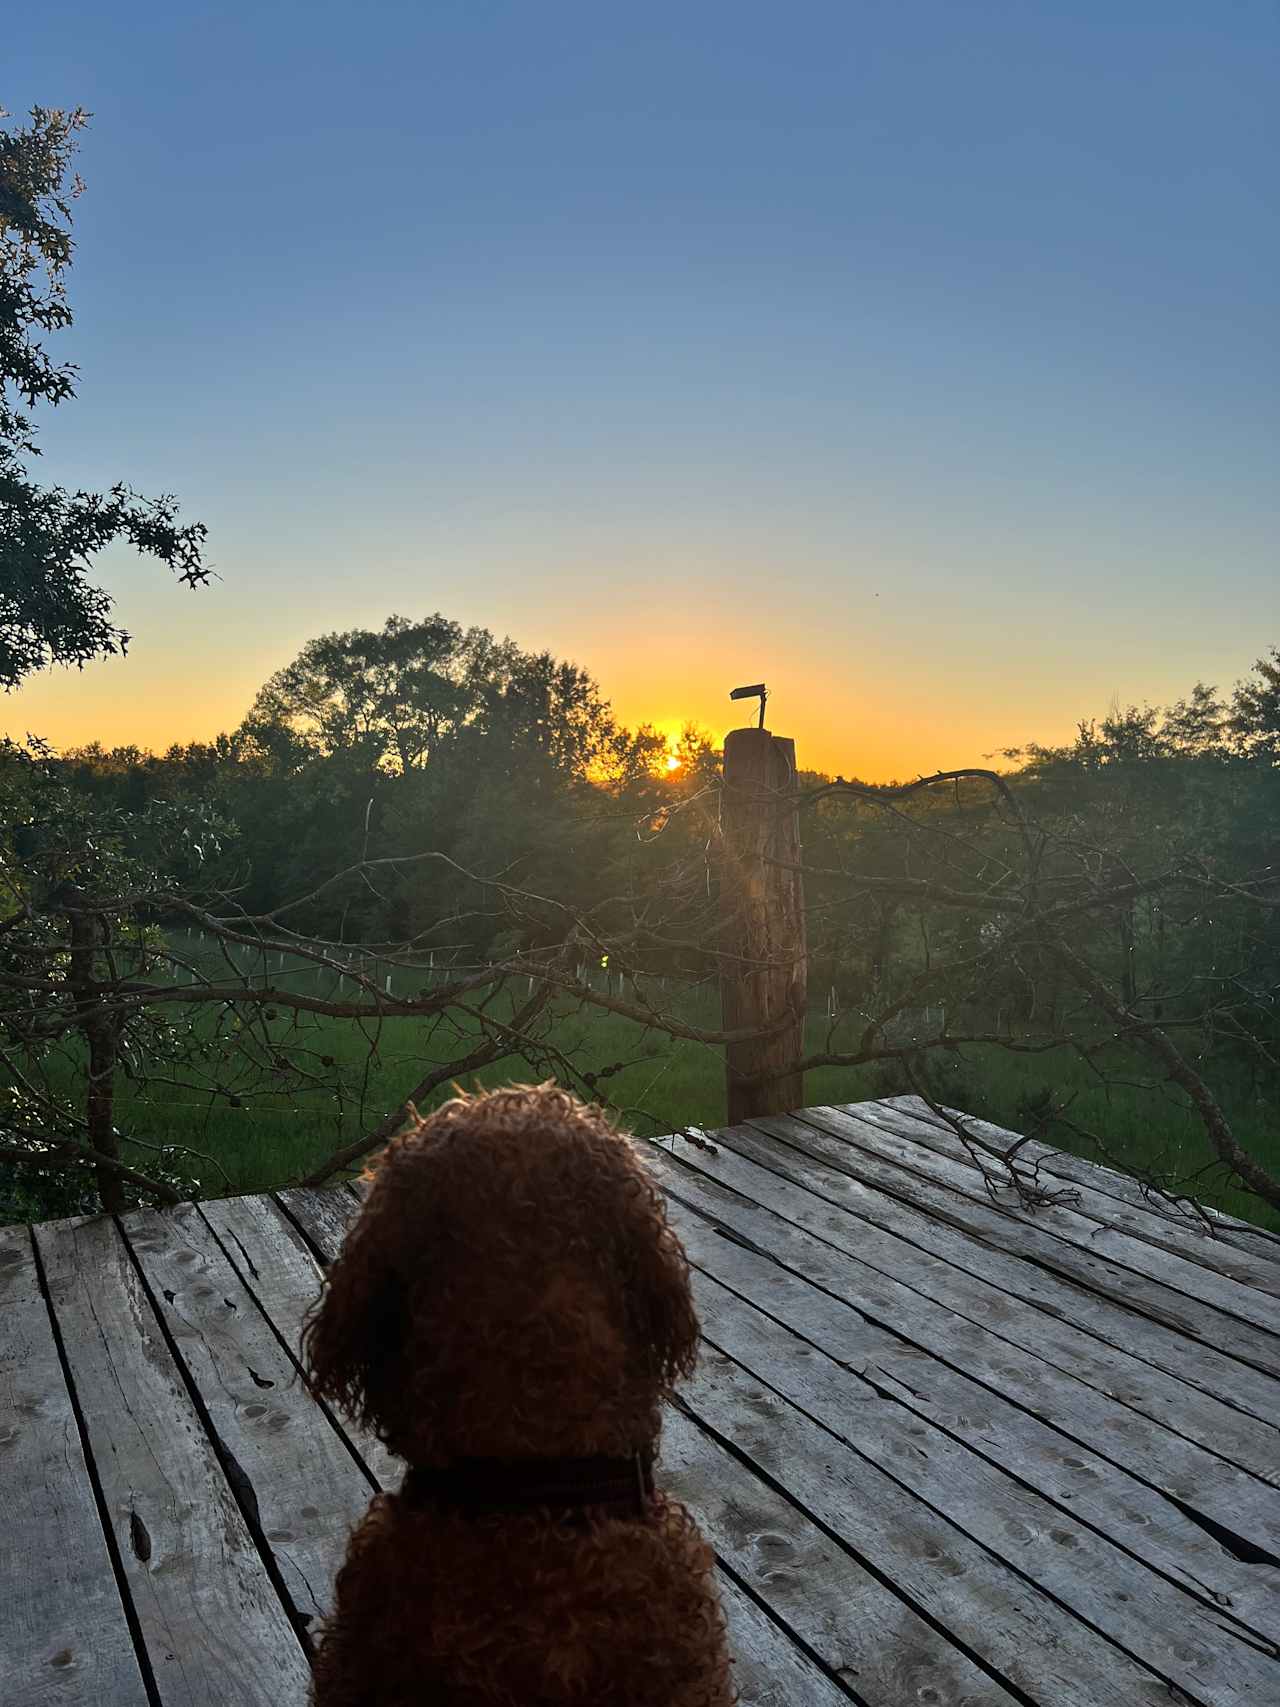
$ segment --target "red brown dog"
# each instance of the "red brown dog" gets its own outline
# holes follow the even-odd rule
[[[685,1509],[653,1488],[652,1475],[664,1400],[695,1363],[698,1328],[683,1251],[635,1147],[598,1112],[550,1085],[454,1099],[389,1145],[374,1171],[372,1188],[305,1332],[314,1387],[369,1427],[410,1467],[399,1492],[378,1494],[353,1536],[317,1655],[314,1707],[557,1707],[588,1702],[613,1707],[726,1707],[735,1699],[711,1552]]]

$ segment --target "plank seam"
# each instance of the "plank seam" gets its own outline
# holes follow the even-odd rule
[[[39,1243],[29,1229],[38,1286],[49,1320],[56,1350],[81,1445],[81,1449],[110,1562],[146,1695],[151,1707],[164,1707],[128,1581],[94,1457],[90,1436],[57,1315],[52,1299]]]
[[[694,1426],[708,1435],[754,1476],[800,1513],[895,1598],[906,1606],[936,1633],[1024,1707],[1043,1707],[1000,1672],[998,1668],[959,1638],[856,1548],[853,1544],[807,1507],[787,1488],[753,1459],[733,1440],[704,1419],[681,1394],[677,1393],[671,1401]]]
[[[1136,1666],[1164,1684],[1172,1701],[1199,1701],[1203,1707],[1215,1707],[1209,1696],[1189,1696],[1183,1687],[1156,1667],[1154,1662],[1137,1654],[1060,1597],[1053,1589],[1038,1581],[1009,1559],[1004,1558],[986,1542],[935,1506],[888,1469],[871,1459],[851,1440],[776,1387],[766,1376],[748,1366],[709,1336],[703,1335],[706,1342],[751,1381],[757,1383],[864,1463],[869,1464],[901,1489],[904,1494],[987,1556],[999,1570],[1005,1571],[1059,1608],[1064,1615],[1125,1656]],[[814,1522],[822,1523],[820,1519],[793,1495],[788,1495],[792,1503]],[[958,1648],[963,1645],[953,1632],[946,1632],[949,1640]],[[893,1590],[904,1600],[909,1599],[899,1587]],[[885,1390],[883,1395],[898,1404],[902,1403]],[[757,1468],[766,1481],[772,1478]],[[1177,1585],[1180,1592],[1188,1592]]]
[[[1125,1462],[1106,1451],[1102,1442],[1093,1436],[1071,1433],[1060,1422],[1007,1393],[980,1374],[958,1364],[917,1341],[875,1313],[849,1301],[785,1259],[721,1223],[715,1215],[696,1206],[667,1185],[664,1189],[690,1214],[707,1224],[716,1234],[769,1261],[823,1295],[848,1308],[857,1308],[873,1325],[906,1347],[935,1361],[955,1375],[964,1378],[1063,1438],[1066,1442],[1087,1448],[1090,1452],[1146,1486],[1162,1498],[1172,1501],[1175,1497],[1143,1473],[1139,1465]],[[1209,1449],[1168,1428],[1169,1434],[1200,1451],[1208,1453]],[[1164,1427],[1145,1417],[1144,1413],[1134,1412],[1150,1427]],[[837,1247],[827,1246],[839,1257],[855,1261]],[[1246,1476],[1253,1475],[1224,1459],[1230,1468]],[[797,1231],[818,1238],[801,1227]],[[1123,1405],[1122,1400],[1111,1398],[1111,1402]]]
[[[811,1197],[826,1209],[845,1212],[854,1224],[863,1223],[888,1237],[900,1240],[904,1245],[934,1261],[943,1263],[958,1275],[987,1286],[1051,1321],[1062,1324],[1089,1339],[1112,1355],[1128,1358],[1153,1371],[1165,1380],[1179,1383],[1190,1391],[1211,1399],[1245,1418],[1249,1424],[1263,1427],[1274,1426],[1222,1400],[1220,1394],[1208,1393],[1183,1377],[1152,1364],[1138,1353],[1126,1351],[1101,1338],[1090,1329],[1070,1320],[1067,1316],[1044,1309],[1032,1300],[980,1276],[975,1276],[952,1261],[900,1234],[884,1228],[847,1206],[825,1196],[811,1186],[787,1178],[784,1174],[735,1150],[725,1141],[725,1147],[730,1153],[784,1184]],[[824,1235],[793,1220],[774,1206],[757,1198],[743,1197],[745,1201],[814,1239],[843,1256],[864,1263],[875,1271],[905,1286],[934,1307],[947,1310],[960,1320],[971,1321],[963,1312],[939,1301],[913,1284],[909,1278],[880,1267],[868,1258],[854,1255]],[[1166,1423],[1162,1425],[1173,1433],[1217,1457],[1241,1473],[1258,1478],[1259,1472],[1231,1457],[1206,1441],[1197,1440]],[[669,1161],[694,1172],[723,1188],[714,1174],[704,1174],[694,1160],[675,1156],[673,1152],[663,1152]],[[1107,1390],[1046,1358],[1040,1358],[1046,1367],[1105,1394]],[[1003,1343],[1017,1347],[1019,1343],[986,1323],[974,1323]],[[1120,1396],[1109,1395],[1151,1425],[1155,1420]],[[741,1197],[745,1195],[740,1192],[734,1192]]]
[[[1100,1180],[1090,1187],[1126,1208],[1137,1208],[1172,1227],[1194,1227],[1196,1218],[1177,1210],[1177,1199],[1140,1180],[1058,1146],[1046,1145],[1049,1154],[1039,1161],[1045,1170],[1072,1183],[1079,1183],[1051,1165],[1058,1156],[1077,1162],[1097,1172]],[[1280,1263],[1280,1232],[1230,1215],[1194,1198],[1186,1199],[1205,1215],[1206,1238],[1218,1237],[1223,1245],[1241,1252],[1259,1256],[1262,1260]],[[924,1112],[901,1107],[891,1099],[872,1099],[888,1111],[918,1120],[944,1136],[956,1136],[928,1110]],[[1246,1251],[1244,1246],[1235,1244],[1227,1234],[1256,1239],[1275,1247],[1274,1253]],[[1132,1186],[1144,1201],[1138,1205],[1120,1194],[1112,1178]],[[963,1111],[947,1109],[960,1119],[979,1119]],[[917,1135],[901,1134],[915,1143],[924,1143]],[[996,1125],[995,1130],[1002,1133],[1011,1131]],[[1156,1206],[1159,1202],[1169,1205],[1167,1210]],[[832,1105],[850,1109],[859,1105]],[[1082,1208],[1081,1213],[1100,1219]],[[1187,1260],[1200,1261],[1195,1255]],[[1010,1133],[1015,1139],[1023,1135]]]
[[[740,1573],[717,1554],[717,1569],[733,1582],[735,1587],[761,1611],[784,1635],[789,1643],[805,1656],[841,1693],[861,1707],[873,1707],[869,1701],[852,1687],[760,1594]]]
[[[303,1387],[312,1401],[323,1414],[375,1492],[381,1491],[381,1485],[327,1402],[312,1390],[305,1368],[296,1350],[265,1307],[252,1282],[248,1279],[215,1227],[197,1205],[197,1210],[215,1243],[222,1251],[233,1271],[237,1273],[246,1292],[294,1368]],[[255,1278],[260,1278],[239,1238],[233,1234],[233,1238],[245,1263]],[[268,1195],[268,1200],[280,1212],[273,1198]]]
[[[1279,1297],[1274,1289],[1232,1271],[1242,1259],[1271,1265],[1269,1254],[1247,1249],[1215,1230],[1212,1222],[1203,1227],[1189,1216],[1163,1215],[1116,1197],[1107,1197],[1117,1213],[1147,1215],[1154,1224],[1151,1228],[1125,1226],[1089,1207],[1078,1194],[1082,1191],[1102,1192],[1098,1187],[1068,1174],[1051,1174],[1074,1199],[1063,1206],[1094,1226],[1094,1234],[1106,1231],[1146,1251],[1181,1260],[1201,1274],[1242,1287],[1271,1301]],[[979,1189],[984,1178],[983,1169],[969,1156],[931,1145],[918,1133],[880,1126],[856,1111],[866,1105],[829,1104],[798,1111],[791,1117],[828,1136],[852,1143],[847,1134],[826,1128],[817,1117],[826,1108],[871,1134],[891,1138],[918,1151],[922,1158],[930,1156],[970,1171],[973,1190],[942,1179],[924,1163],[897,1162],[903,1169],[936,1186],[982,1202]],[[1160,1284],[1258,1328],[1251,1318],[1169,1279]],[[925,1125],[939,1137],[959,1140],[954,1133],[905,1110],[887,1109],[890,1114]],[[1114,1253],[1108,1259],[1141,1275],[1148,1272]],[[1232,1260],[1230,1268],[1210,1259],[1210,1250],[1214,1247]],[[1051,1173],[1046,1160],[1039,1159],[1027,1164]],[[1082,1168],[1096,1165],[1076,1157]],[[1185,1244],[1176,1240],[1179,1233],[1185,1234]]]
[[[778,1316],[702,1263],[694,1261],[692,1266],[747,1307],[803,1343],[812,1347],[820,1356],[868,1385],[882,1398],[897,1405],[963,1449],[994,1468],[1047,1506],[1127,1555],[1179,1592],[1186,1593],[1199,1603],[1217,1620],[1227,1618],[1234,1627],[1230,1632],[1271,1658],[1280,1657],[1280,1649],[1266,1637],[1253,1629],[1231,1610],[1223,1606],[1212,1590],[1200,1584],[1194,1574],[1188,1571],[1187,1580],[1180,1579],[1115,1536],[1101,1529],[1096,1522],[1020,1475],[1002,1459],[987,1456],[962,1436],[923,1409],[916,1409],[866,1371],[838,1359],[818,1341],[783,1317]],[[1234,1557],[1246,1563],[1280,1564],[1271,1554],[1240,1537],[1225,1526],[1197,1512],[1175,1496],[1166,1493],[1161,1496]],[[1036,1416],[1011,1400],[1005,1399],[1006,1403],[1056,1433],[1061,1433],[1050,1420]],[[804,1408],[773,1387],[766,1377],[751,1371],[752,1377],[769,1387],[794,1408],[809,1416]],[[769,1255],[729,1232],[726,1236],[768,1261]],[[704,1338],[725,1356],[731,1356],[707,1333]],[[843,1441],[836,1431],[816,1417],[811,1418]],[[994,1392],[974,1376],[967,1377],[985,1391]],[[905,1381],[900,1381],[907,1392],[914,1392]],[[798,1273],[780,1264],[788,1274]],[[813,1289],[829,1296],[820,1286]],[[1070,1442],[1071,1436],[1062,1434],[1061,1438]],[[1117,1465],[1123,1474],[1133,1474]],[[1101,1452],[1095,1453],[1109,1463]],[[852,1442],[845,1442],[857,1451]]]
[[[118,1218],[113,1218],[129,1260],[137,1276],[177,1372],[187,1391],[198,1418],[212,1447],[287,1620],[308,1660],[312,1658],[313,1646],[307,1627],[311,1615],[300,1612],[288,1588],[262,1526],[256,1493],[247,1474],[222,1437],[214,1422],[202,1395],[170,1329],[164,1312],[160,1309],[149,1281]]]
[[[323,1272],[331,1266],[331,1260],[301,1220],[292,1211],[279,1192],[272,1192],[267,1195],[278,1210],[297,1231]]]
[[[747,1123],[770,1142],[794,1150],[796,1154],[852,1180],[866,1190],[879,1192],[912,1211],[982,1245],[997,1255],[1021,1262],[1040,1271],[1056,1283],[1074,1287],[1096,1298],[1100,1303],[1129,1313],[1140,1321],[1150,1322],[1274,1380],[1278,1380],[1277,1371],[1254,1357],[1211,1338],[1211,1329],[1184,1328],[1161,1318],[1156,1306],[1125,1298],[1100,1289],[1100,1283],[1056,1266],[1050,1258],[1035,1253],[1010,1249],[1001,1243],[992,1232],[971,1229],[960,1222],[951,1222],[942,1210],[934,1211],[895,1191],[892,1186],[864,1181],[852,1169],[776,1133],[764,1131],[753,1123]],[[1280,1334],[1235,1314],[1219,1304],[1191,1292],[1184,1292],[1167,1281],[1130,1266],[1114,1255],[1093,1253],[1093,1260],[1108,1264],[1148,1286],[1162,1288],[1176,1300],[1183,1299],[1220,1315],[1226,1328],[1234,1324],[1249,1332],[1274,1338],[1280,1353]],[[1002,1205],[963,1192],[949,1183],[910,1169],[903,1163],[903,1170],[922,1183],[942,1191],[953,1192],[960,1204],[973,1203],[1003,1214]],[[1268,1426],[1280,1427],[1280,1418],[1259,1417],[1214,1388],[1212,1396]],[[1087,1247],[1076,1244],[1051,1228],[1042,1226],[1036,1229],[1043,1236],[1055,1239],[1068,1251],[1088,1255]],[[798,1115],[794,1117],[822,1136],[843,1143],[845,1137]],[[992,1279],[989,1283],[1017,1298],[1018,1293]],[[1110,1343],[1094,1328],[1081,1328],[1104,1343]],[[867,1154],[850,1140],[847,1147],[859,1154]],[[1009,1226],[1015,1230],[1020,1223],[1009,1216]],[[1044,1309],[1029,1298],[1021,1300],[1037,1308]],[[1139,1352],[1130,1354],[1151,1362]],[[906,1234],[894,1233],[912,1243]],[[847,1205],[834,1205],[854,1212]]]

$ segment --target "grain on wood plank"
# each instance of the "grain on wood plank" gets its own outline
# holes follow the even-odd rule
[[[828,1678],[730,1578],[722,1575],[718,1584],[734,1661],[734,1680],[739,1692],[740,1707],[842,1707],[846,1707],[851,1696]]]
[[[305,1626],[328,1615],[334,1576],[341,1563],[352,1526],[364,1515],[374,1490],[326,1412],[314,1403],[296,1367],[193,1204],[172,1210],[141,1210],[122,1218],[121,1227],[148,1284],[157,1310],[204,1408],[206,1425],[235,1480],[241,1504],[252,1512],[259,1545],[268,1547],[295,1615]]]
[[[697,1421],[729,1441],[793,1500],[864,1559],[873,1560],[878,1574],[1040,1707],[1131,1707],[1132,1702],[1168,1702],[1167,1684],[1152,1671],[1097,1635],[944,1519],[906,1493],[900,1485],[717,1351],[707,1350],[681,1399]]]
[[[1122,1309],[919,1214],[823,1164],[738,1129],[718,1135],[715,1154],[692,1150],[689,1165],[752,1197],[971,1320],[1059,1368],[1122,1399],[1126,1404],[1261,1477],[1275,1471],[1277,1442],[1274,1428],[1189,1383],[1205,1348],[1170,1334],[1159,1340],[1158,1354],[1178,1375],[1096,1335],[1095,1324],[1103,1313],[1113,1341],[1132,1334],[1136,1319]],[[1161,1333],[1153,1323],[1141,1322],[1140,1347]]]
[[[103,1218],[46,1224],[34,1232],[131,1597],[164,1707],[278,1707],[304,1701],[309,1672],[302,1648],[274,1588],[114,1222]]]
[[[1263,1421],[1280,1423],[1280,1337],[1109,1258],[1104,1229],[1079,1217],[1072,1218],[1103,1236],[1096,1241],[1062,1234],[1065,1211],[1048,1205],[1028,1212],[1004,1201],[997,1208],[975,1180],[972,1194],[904,1167],[891,1149],[905,1141],[851,1119],[840,1110],[810,1110],[802,1117],[776,1117],[751,1122],[752,1128],[872,1188],[898,1198],[921,1212],[995,1248],[1023,1268],[1028,1260],[1074,1286],[1084,1287],[1104,1302],[1094,1321],[1076,1320],[1112,1343],[1168,1368],[1154,1352],[1174,1335],[1176,1345],[1173,1372],[1185,1377],[1187,1358],[1195,1358],[1196,1385]],[[1236,1285],[1188,1263],[1182,1268],[1228,1287]],[[1138,1246],[1171,1265],[1178,1260],[1150,1246]]]
[[[1190,1693],[1202,1692],[1219,1707],[1235,1707],[1280,1693],[1280,1658],[1259,1655],[1254,1642],[1147,1566],[931,1424],[883,1389],[875,1388],[701,1273],[696,1282],[697,1303],[706,1340],[900,1484],[905,1497],[919,1500],[1149,1668]]]
[[[296,1362],[301,1362],[300,1340],[306,1314],[320,1292],[322,1271],[303,1236],[269,1196],[250,1196],[202,1203],[201,1215],[211,1225],[232,1264]],[[380,1487],[398,1487],[405,1470],[403,1461],[393,1456],[373,1434],[342,1417],[338,1424]]]
[[[1086,1258],[1031,1225],[1018,1224],[1017,1235],[996,1243],[974,1235],[985,1211],[944,1192],[941,1205],[926,1200],[927,1186],[914,1193],[906,1170],[880,1170],[865,1153],[798,1120],[784,1140],[746,1128],[717,1134],[718,1144],[963,1271],[981,1286],[991,1286],[1110,1347],[1198,1390],[1202,1398],[1188,1401],[1188,1416],[1205,1419],[1219,1442],[1233,1438],[1222,1417],[1235,1412],[1237,1428],[1265,1439],[1278,1420],[1280,1380],[1267,1369],[1233,1359],[1203,1339],[1192,1337],[1092,1285]],[[1223,1335],[1237,1348],[1252,1331],[1247,1324],[1223,1318]],[[1272,1335],[1257,1335],[1263,1347],[1280,1344]],[[1270,1439],[1262,1451],[1273,1454],[1280,1442]]]
[[[1022,1161],[1039,1166],[1045,1173],[1070,1182],[1080,1192],[1076,1208],[1107,1225],[1125,1227],[1138,1236],[1274,1296],[1280,1295],[1280,1234],[1200,1205],[1199,1212],[1169,1202],[1126,1175],[956,1110],[947,1110],[978,1138],[1002,1152],[1017,1143]],[[890,1098],[877,1103],[844,1105],[875,1117],[876,1110],[903,1120],[896,1129],[926,1145],[940,1145],[946,1153],[975,1164],[956,1134],[918,1098]]]
[[[1274,1554],[1280,1553],[1280,1492],[1175,1432],[1154,1424],[1117,1399],[958,1315],[854,1255],[680,1161],[654,1154],[652,1164],[669,1195],[853,1307],[885,1329],[1008,1398],[1246,1542]]]
[[[1106,1195],[1169,1220],[1195,1234],[1204,1220],[1221,1233],[1240,1233],[1245,1241],[1237,1248],[1250,1249],[1250,1241],[1261,1240],[1271,1247],[1275,1260],[1280,1261],[1280,1231],[1237,1216],[1184,1195],[1176,1200],[1131,1174],[1109,1164],[1037,1141],[1029,1141],[1013,1130],[940,1105],[950,1116],[960,1115],[994,1140],[1024,1145],[1035,1155],[1041,1157],[1052,1171],[1071,1177],[1062,1170],[1069,1169]],[[903,1111],[937,1127],[948,1135],[952,1130],[918,1094],[899,1094],[847,1107],[872,1107]]]
[[[114,1707],[145,1707],[146,1693],[104,1534],[27,1228],[0,1228],[0,1466],[5,1508],[4,1540],[0,1550],[0,1699],[9,1707],[44,1707],[100,1701]]]
[[[296,1188],[285,1189],[275,1194],[275,1200],[316,1249],[322,1263],[327,1264],[335,1259],[348,1229],[359,1210],[359,1204],[351,1193],[342,1187]]]
[[[1112,1290],[1126,1302],[1244,1360],[1272,1371],[1280,1370],[1280,1309],[1255,1290],[1168,1250],[1082,1214],[1069,1204],[1053,1203],[1024,1207],[1013,1189],[995,1184],[989,1192],[979,1172],[934,1149],[905,1138],[885,1125],[835,1106],[803,1110],[795,1123],[876,1160],[912,1188],[927,1185],[932,1202],[940,1191],[956,1193],[985,1212],[986,1235],[1017,1254],[1024,1231],[1042,1235],[1024,1249],[1061,1268],[1076,1250],[1103,1264]],[[836,1149],[823,1150],[831,1158]]]
[[[724,1236],[700,1216],[672,1200],[668,1211],[692,1264],[820,1348],[834,1360],[1000,1466],[1205,1601],[1272,1643],[1280,1644],[1280,1573],[1238,1560],[1165,1495],[1014,1404],[876,1325],[859,1311],[771,1259]]]
[[[801,1511],[680,1410],[672,1409],[665,1420],[658,1482],[688,1506],[722,1562],[768,1606],[772,1614],[870,1707],[898,1707],[899,1703],[934,1701],[956,1707],[1010,1707],[1015,1698]]]

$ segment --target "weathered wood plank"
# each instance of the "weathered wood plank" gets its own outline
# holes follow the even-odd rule
[[[1167,1368],[1157,1350],[1172,1343],[1176,1351],[1173,1372],[1185,1377],[1187,1359],[1194,1359],[1198,1386],[1266,1422],[1280,1422],[1280,1338],[1107,1257],[1105,1229],[1052,1205],[1025,1212],[1004,1201],[997,1207],[974,1178],[973,1194],[909,1170],[891,1151],[906,1142],[855,1121],[839,1110],[809,1110],[801,1117],[773,1117],[752,1122],[752,1127],[809,1157],[995,1248],[1021,1272],[1030,1262],[1097,1296],[1104,1304],[1091,1318],[1076,1317],[1078,1323],[1123,1348]],[[1099,1233],[1098,1249],[1061,1227],[1068,1217]],[[1237,1285],[1189,1263],[1180,1266],[1224,1287]],[[1138,1246],[1162,1262],[1178,1261],[1156,1247]]]
[[[1280,1295],[1280,1234],[1202,1206],[1203,1220],[1143,1189],[1139,1182],[1102,1165],[1023,1137],[1007,1129],[954,1110],[978,1138],[1002,1151],[1017,1142],[1020,1157],[1051,1175],[1070,1182],[1080,1193],[1076,1209],[1109,1227],[1121,1228],[1199,1264],[1275,1296]],[[974,1166],[954,1132],[918,1098],[898,1096],[878,1103],[842,1105],[873,1120],[879,1112],[903,1118],[894,1130]]]
[[[851,1696],[822,1673],[730,1578],[722,1574],[719,1585],[734,1661],[734,1679],[740,1693],[740,1707],[838,1707],[849,1702]]]
[[[251,1196],[202,1203],[200,1212],[211,1227],[244,1285],[280,1336],[294,1361],[300,1363],[300,1337],[307,1312],[319,1293],[323,1273],[301,1233],[268,1196]],[[371,1477],[382,1487],[396,1487],[402,1479],[405,1467],[376,1437],[341,1416],[334,1421],[364,1463]]]
[[[863,1559],[873,1560],[878,1574],[995,1671],[998,1677],[1042,1707],[1131,1707],[1134,1702],[1168,1701],[1167,1682],[1077,1621],[1058,1604],[912,1496],[901,1485],[717,1351],[708,1349],[681,1399],[697,1421],[730,1441],[793,1500]]]
[[[205,1423],[249,1513],[259,1546],[269,1549],[296,1621],[306,1627],[328,1614],[333,1582],[353,1526],[365,1513],[374,1488],[325,1411],[313,1402],[294,1363],[237,1275],[195,1205],[185,1205],[171,1211],[141,1210],[122,1218],[121,1228],[151,1291],[153,1303],[204,1409]]]
[[[724,1185],[687,1162],[655,1152],[652,1165],[669,1194],[806,1279],[848,1303],[879,1326],[1018,1403],[1082,1445],[1115,1462],[1253,1546],[1280,1555],[1280,1490],[1129,1407],[1127,1389],[1111,1392],[1049,1363],[982,1324],[947,1309],[945,1288],[937,1299],[862,1261],[847,1233],[848,1218],[823,1205],[808,1214],[808,1228]]]
[[[102,1701],[113,1707],[145,1707],[147,1697],[102,1526],[27,1229],[0,1228],[0,1462],[5,1510],[5,1532],[0,1554],[0,1697],[7,1707],[53,1707]]]
[[[1037,1141],[1028,1141],[1032,1155],[1040,1155],[1049,1168],[1067,1178],[1075,1174],[1103,1194],[1172,1221],[1176,1226],[1189,1228],[1193,1235],[1201,1217],[1221,1234],[1241,1233],[1245,1240],[1235,1248],[1249,1250],[1252,1241],[1259,1239],[1271,1247],[1274,1260],[1280,1261],[1280,1231],[1202,1203],[1191,1204],[1190,1198],[1177,1203],[1119,1168]],[[870,1107],[903,1111],[950,1134],[950,1127],[939,1118],[919,1094],[902,1094],[844,1106],[860,1109]],[[964,1118],[994,1140],[997,1135],[1007,1143],[1025,1143],[1024,1137],[1010,1129],[964,1114]],[[962,1111],[948,1110],[953,1115]]]
[[[1123,1301],[1239,1358],[1271,1371],[1280,1370],[1280,1308],[1252,1287],[1078,1212],[1071,1204],[1045,1204],[1029,1210],[1018,1203],[1014,1191],[1004,1190],[993,1200],[977,1170],[867,1118],[834,1106],[803,1111],[796,1123],[876,1160],[907,1190],[928,1186],[930,1201],[939,1201],[938,1192],[958,1195],[987,1213],[972,1229],[1015,1253],[1034,1254],[1025,1236],[1035,1232],[1034,1253],[1060,1266],[1070,1259],[1062,1246],[1102,1261],[1102,1272]],[[1074,1190],[1067,1182],[1046,1181],[1050,1189]]]
[[[288,1188],[275,1194],[275,1200],[314,1247],[323,1265],[333,1261],[340,1249],[347,1230],[359,1209],[359,1203],[354,1194],[344,1187],[312,1188]]]
[[[801,1336],[885,1395],[939,1427],[1110,1539],[1241,1625],[1280,1647],[1280,1571],[1238,1559],[1168,1497],[1020,1407],[875,1324],[858,1310],[760,1253],[723,1236],[703,1217],[673,1201],[669,1213],[693,1265]]]
[[[1018,1228],[1019,1238],[1006,1246],[975,1237],[966,1220],[981,1221],[983,1208],[945,1192],[941,1203],[913,1201],[912,1177],[903,1170],[872,1180],[880,1171],[868,1155],[805,1122],[782,1143],[747,1128],[718,1134],[716,1142],[962,1270],[980,1284],[987,1284],[1198,1390],[1186,1400],[1189,1417],[1209,1413],[1216,1438],[1221,1438],[1221,1414],[1228,1406],[1244,1429],[1274,1429],[1280,1421],[1280,1376],[1223,1354],[1221,1350],[1091,1285],[1087,1257],[1033,1227]],[[1224,1337],[1236,1347],[1254,1331],[1247,1324],[1223,1318]],[[1110,1276],[1119,1291],[1126,1287],[1124,1270]],[[1257,1334],[1262,1347],[1280,1344],[1273,1336]],[[1131,1276],[1132,1287],[1142,1288],[1140,1277]],[[1265,1450],[1280,1449],[1276,1439]]]
[[[681,1410],[672,1408],[665,1419],[659,1483],[690,1507],[718,1556],[825,1665],[871,1707],[898,1707],[899,1703],[933,1701],[955,1707],[1011,1707],[1014,1698],[784,1496],[764,1482]]]
[[[791,1149],[785,1153],[745,1128],[718,1135],[715,1153],[691,1149],[689,1164],[826,1238],[880,1271],[904,1281],[961,1317],[984,1324],[1006,1341],[1030,1351],[1064,1372],[1121,1398],[1126,1404],[1258,1476],[1270,1476],[1277,1464],[1277,1434],[1272,1427],[1188,1383],[1197,1375],[1204,1347],[1143,1322],[1139,1356],[1112,1343],[1133,1332],[1135,1317],[1079,1288],[1054,1278],[1031,1263],[1021,1264]],[[1144,1360],[1149,1339],[1152,1357],[1177,1369],[1177,1375]]]
[[[273,1707],[305,1699],[309,1666],[172,1357],[115,1223],[101,1218],[48,1224],[35,1229],[51,1302],[63,1340],[102,1493],[163,1707]]]
[[[1227,1707],[1280,1695],[1280,1658],[1260,1655],[1254,1642],[1142,1563],[920,1417],[894,1397],[864,1381],[705,1275],[699,1275],[695,1293],[706,1339],[898,1483],[904,1496],[920,1501],[1160,1676]]]

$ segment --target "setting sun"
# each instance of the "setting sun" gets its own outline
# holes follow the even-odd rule
[[[673,754],[669,754],[665,761],[665,770],[669,773],[678,770],[681,766],[682,762],[680,758]]]

